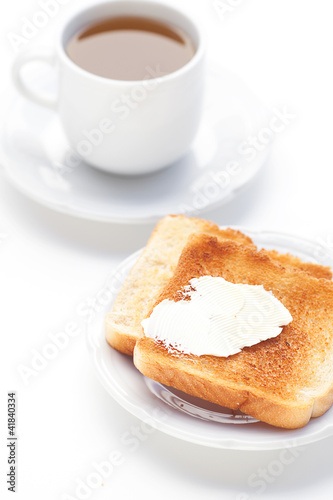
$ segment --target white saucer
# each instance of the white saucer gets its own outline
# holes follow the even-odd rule
[[[113,350],[105,341],[104,321],[106,313],[110,311],[116,294],[141,251],[129,256],[109,277],[103,293],[103,297],[110,297],[109,303],[100,310],[95,311],[96,315],[88,325],[87,332],[88,345],[100,380],[105,388],[116,401],[132,414],[156,428],[172,436],[201,445],[218,448],[246,450],[260,450],[277,449],[308,444],[333,435],[333,407],[322,416],[311,420],[304,428],[293,430],[280,429],[257,421],[243,414],[235,414],[229,410],[190,396],[147,379],[133,365],[132,358]],[[320,245],[306,240],[283,234],[237,228],[249,235],[258,246],[294,254],[307,261],[317,262],[333,267],[333,255]]]
[[[189,153],[180,161],[160,172],[139,177],[128,178],[109,174],[95,169],[84,163],[74,166],[64,162],[69,149],[56,113],[33,104],[12,91],[12,99],[6,93],[6,100],[10,102],[7,111],[3,113],[3,123],[0,144],[2,151],[2,163],[8,178],[18,190],[30,198],[57,211],[88,219],[121,223],[141,223],[154,222],[169,213],[199,214],[206,210],[215,208],[233,198],[255,175],[263,164],[269,152],[269,146],[258,152],[251,162],[247,156],[239,152],[239,145],[251,136],[257,135],[259,130],[267,124],[267,114],[261,103],[239,78],[215,64],[209,62],[207,70],[207,81],[205,99],[205,110],[201,127]],[[223,174],[223,185],[213,180],[214,174],[226,171],[229,161],[240,163],[240,172]],[[55,85],[49,74],[39,77],[34,83],[47,89]]]

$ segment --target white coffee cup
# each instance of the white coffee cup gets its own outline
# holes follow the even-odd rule
[[[187,14],[178,9],[159,2],[135,0],[116,0],[97,4],[83,9],[70,18],[60,32],[55,50],[50,50],[34,48],[19,55],[13,66],[13,79],[20,92],[34,102],[57,111],[72,150],[91,165],[109,172],[128,175],[143,174],[158,170],[173,163],[187,152],[196,134],[200,121],[202,104],[204,77],[204,46],[201,32],[196,22]],[[65,48],[72,36],[82,28],[104,18],[124,15],[148,17],[178,26],[187,32],[195,45],[196,51],[192,59],[177,71],[163,76],[159,76],[159,68],[149,68],[146,81],[123,81],[106,78],[90,73],[76,65],[66,54]],[[39,61],[56,67],[59,74],[57,96],[51,98],[32,88],[22,78],[22,67],[33,61]]]

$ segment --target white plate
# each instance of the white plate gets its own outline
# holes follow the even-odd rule
[[[88,343],[94,364],[101,382],[106,389],[116,401],[132,414],[156,428],[175,437],[198,444],[219,448],[246,450],[258,450],[277,449],[307,444],[327,437],[333,434],[333,407],[322,416],[312,420],[303,428],[295,430],[283,430],[257,421],[240,413],[234,414],[229,410],[190,396],[147,379],[134,366],[131,358],[112,349],[105,341],[104,322],[106,313],[110,311],[116,295],[129,271],[142,251],[138,251],[125,260],[110,276],[102,295],[108,298],[105,305],[88,325],[87,334]],[[333,256],[327,249],[313,242],[287,235],[263,231],[256,231],[238,228],[250,236],[258,246],[294,254],[305,260],[333,266]]]
[[[197,214],[216,207],[232,199],[255,175],[263,164],[269,152],[269,144],[250,161],[238,151],[240,144],[268,124],[267,114],[260,102],[239,78],[215,64],[209,63],[207,70],[207,82],[205,98],[205,110],[201,127],[189,153],[174,165],[154,174],[130,178],[109,174],[90,167],[83,162],[79,165],[68,163],[69,147],[64,136],[56,113],[33,104],[12,91],[3,96],[9,104],[7,111],[2,113],[2,133],[0,139],[2,162],[6,175],[16,188],[32,199],[57,211],[88,219],[121,223],[144,223],[153,222],[170,213]],[[237,174],[229,172],[222,174],[226,184],[222,185],[213,180],[212,175],[226,171],[229,161],[238,161],[241,168]],[[41,75],[37,81],[34,73],[33,84],[48,89],[54,85],[53,76]]]

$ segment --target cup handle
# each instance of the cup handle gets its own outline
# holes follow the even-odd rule
[[[12,69],[12,77],[18,91],[27,98],[36,103],[54,110],[57,108],[57,97],[52,97],[31,88],[23,80],[21,71],[24,66],[30,62],[42,62],[54,67],[56,62],[55,52],[51,49],[41,48],[35,48],[33,49],[19,54],[14,63]]]

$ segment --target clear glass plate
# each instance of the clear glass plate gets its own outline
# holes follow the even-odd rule
[[[119,265],[109,277],[103,291],[105,306],[96,310],[87,326],[87,339],[92,358],[100,380],[111,396],[129,412],[158,429],[166,433],[184,440],[207,446],[219,448],[250,450],[261,450],[285,448],[310,443],[333,435],[333,407],[322,416],[311,420],[304,428],[293,430],[280,429],[258,421],[246,415],[207,402],[145,378],[135,367],[131,357],[121,354],[110,347],[105,340],[104,322],[105,316],[111,309],[116,296],[131,268],[140,254],[141,250],[132,255]],[[330,250],[317,243],[285,234],[240,228],[236,228],[250,236],[259,248],[275,249],[281,252],[289,252],[307,261],[316,262],[333,267],[333,256]]]

